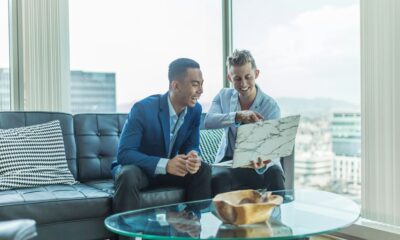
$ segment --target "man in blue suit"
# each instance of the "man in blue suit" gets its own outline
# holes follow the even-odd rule
[[[185,200],[189,201],[210,198],[211,194],[211,168],[206,164],[201,162],[199,155],[199,127],[202,110],[201,105],[197,102],[203,91],[203,79],[199,64],[193,60],[185,58],[181,58],[170,63],[168,72],[169,84],[169,91],[163,95],[152,95],[134,104],[129,114],[123,129],[118,149],[117,159],[112,165],[112,172],[115,182],[115,193],[113,202],[114,212],[121,212],[140,208],[139,191],[150,186],[166,185],[181,186],[185,188]]]

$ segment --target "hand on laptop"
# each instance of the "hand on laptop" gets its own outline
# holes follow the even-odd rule
[[[271,162],[271,160],[263,160],[259,157],[257,161],[251,161],[251,164],[243,166],[243,167],[248,168],[258,169],[263,167]]]
[[[270,163],[271,161],[270,159],[266,160],[262,160],[259,156],[258,161],[252,161],[253,167],[254,169],[258,169],[263,167]]]
[[[186,155],[187,157],[186,163],[186,167],[187,171],[191,174],[195,174],[199,169],[201,165],[201,160],[196,151],[192,150]]]
[[[248,110],[244,110],[246,111],[240,111],[236,112],[235,121],[235,122],[246,123],[252,123],[260,121],[264,119],[262,115],[257,112]]]

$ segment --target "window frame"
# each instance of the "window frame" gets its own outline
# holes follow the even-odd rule
[[[11,105],[10,107],[11,111],[23,111],[24,107],[24,87],[23,80],[21,72],[23,68],[23,62],[19,51],[22,44],[21,40],[19,36],[23,33],[21,31],[20,21],[19,21],[22,17],[21,8],[19,7],[20,1],[16,0],[9,0],[9,45],[10,47],[9,52],[10,64],[9,68],[10,70],[11,100]]]
[[[24,84],[23,77],[24,59],[22,59],[20,50],[22,45],[22,41],[20,37],[24,33],[21,25],[22,13],[20,5],[22,0],[9,0],[9,41],[10,51],[9,55],[10,59],[11,99],[11,111],[24,111]],[[224,63],[223,78],[223,87],[229,87],[229,82],[226,77],[226,73],[225,60],[226,58],[232,50],[232,0],[223,0],[222,3],[222,16],[221,14],[223,25],[223,47],[222,58]],[[377,238],[387,238],[387,236],[398,236],[400,234],[392,235],[390,230],[386,228],[382,230],[376,230],[378,227],[366,227],[366,224],[355,223],[349,228],[340,232],[342,233],[354,236],[360,236],[360,231],[368,230],[369,236],[377,236]],[[361,100],[361,104],[365,104],[363,97]],[[363,13],[368,17],[368,11]],[[362,73],[361,78],[362,82],[364,77]],[[361,48],[361,52],[366,50]],[[363,114],[363,109],[361,109],[361,114]],[[365,140],[369,140],[367,136]],[[363,221],[362,219],[358,222]]]

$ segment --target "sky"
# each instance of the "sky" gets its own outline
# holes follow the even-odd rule
[[[234,45],[240,48],[251,48],[261,73],[258,81],[261,88],[274,97],[330,98],[344,100],[358,105],[360,101],[360,40],[359,1],[349,0],[304,0],[300,1],[292,0],[249,0],[245,1],[235,1],[233,12],[235,29],[234,34]]]
[[[124,0],[69,0],[70,60],[71,70],[115,72],[117,83],[117,105],[130,104],[149,95],[166,92],[168,88],[167,69],[169,63],[176,58],[183,57],[193,58],[201,64],[204,80],[204,93],[199,102],[209,104],[222,86],[222,70],[224,66],[222,58],[221,1],[211,0],[148,0],[144,1]],[[329,98],[347,101],[358,105],[360,101],[360,53],[359,0],[233,0],[234,47],[251,50],[262,73],[257,82],[266,93],[274,97]],[[7,36],[7,0],[0,0],[0,36]],[[8,66],[8,49],[7,38],[0,37],[0,67]]]
[[[168,89],[168,80],[167,76],[168,64],[176,58],[185,57],[191,58],[199,62],[203,73],[205,91],[201,99],[210,102],[222,86],[222,57],[221,12],[220,1],[210,0],[203,0],[189,1],[185,0],[175,1],[142,1],[70,0],[70,37],[71,69],[79,70],[116,72],[117,84],[117,105],[125,103],[130,104],[149,95],[160,93],[165,93]]]
[[[168,86],[167,69],[169,62],[178,57],[190,57],[198,61],[202,67],[204,78],[204,92],[200,102],[210,102],[222,86],[222,61],[221,8],[220,1],[210,0],[154,0],[148,1],[70,0],[71,69],[117,72],[117,103],[130,102],[143,98],[151,94],[165,92]],[[260,77],[257,81],[263,90],[273,97],[332,98],[359,104],[360,100],[359,16],[359,2],[354,0],[234,0],[233,5],[234,47],[251,50],[261,71]]]

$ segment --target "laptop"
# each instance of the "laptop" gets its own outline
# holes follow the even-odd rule
[[[277,119],[261,121],[254,123],[242,125],[238,128],[234,152],[232,160],[222,162],[213,164],[213,166],[230,167],[235,168],[244,166],[250,164],[252,160],[257,160],[259,156],[264,160],[289,156],[293,150],[300,118],[300,115],[295,115]]]

